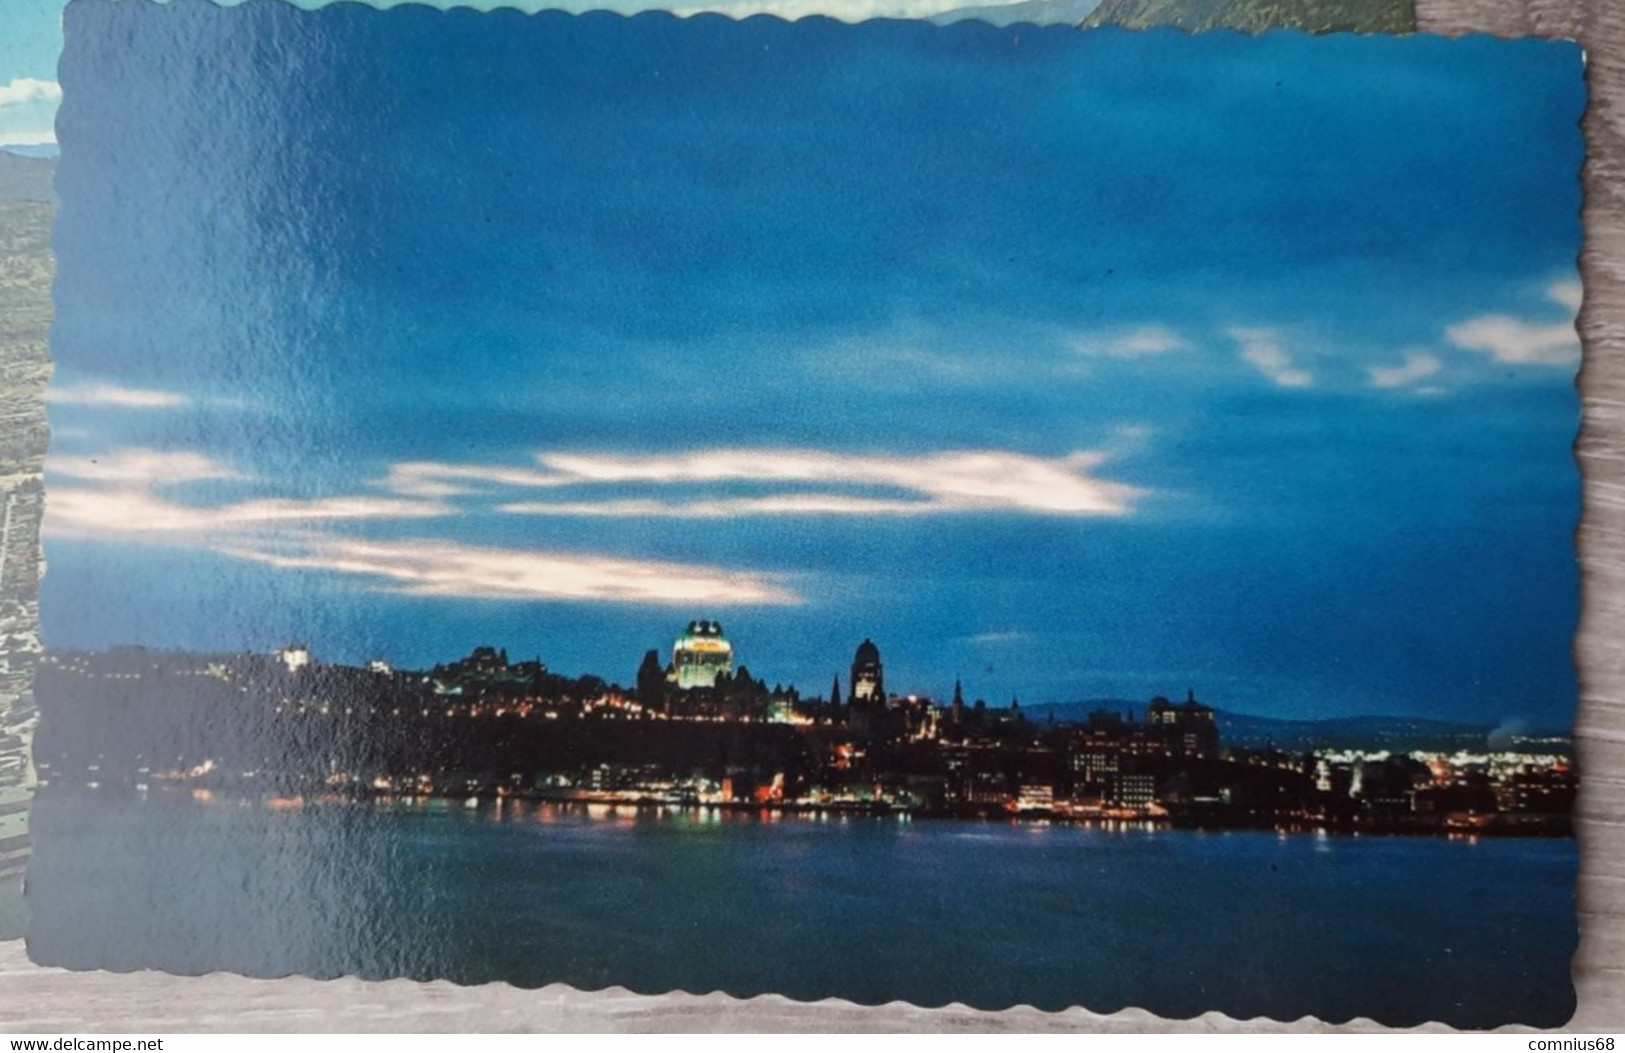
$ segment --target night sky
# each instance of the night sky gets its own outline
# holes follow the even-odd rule
[[[483,644],[623,682],[691,618],[719,618],[753,674],[821,694],[866,635],[881,647],[890,690],[1034,702],[1184,693],[1225,708],[1287,717],[1390,713],[1567,726],[1575,706],[1577,341],[1581,54],[1561,42],[1014,29],[885,22],[452,12],[86,3],[68,8],[62,70],[59,254],[44,618],[47,645],[267,650],[297,639],[321,659],[423,667]]]

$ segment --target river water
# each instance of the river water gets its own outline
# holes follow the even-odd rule
[[[69,967],[285,975],[441,978],[463,983],[622,985],[643,993],[678,989],[935,1005],[1085,1007],[1106,1013],[1132,1004],[1175,1018],[1215,1009],[1240,1017],[1367,1017],[1398,1026],[1435,1019],[1463,1027],[1564,1023],[1575,1006],[1569,970],[1577,938],[1572,891],[1579,861],[1573,840],[1484,840],[1087,828],[1016,823],[786,817],[673,811],[584,809],[511,802],[469,808],[450,802],[276,803],[46,791],[34,806],[35,854],[28,877],[29,953],[38,962]]]

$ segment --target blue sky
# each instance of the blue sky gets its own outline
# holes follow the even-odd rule
[[[61,19],[64,0],[7,0],[0,16],[0,146],[54,143],[54,119],[62,97],[55,72],[62,42]],[[663,8],[681,13],[716,12],[742,17],[765,12],[789,18],[824,15],[851,21],[877,17],[918,18],[969,5],[959,0],[431,0],[366,0],[369,6],[386,9],[404,3],[422,3],[439,8],[459,7],[477,10],[504,8],[530,12],[547,9],[575,11],[608,10],[628,13]],[[286,0],[299,8],[316,9],[330,0]],[[1001,2],[978,3],[973,6],[1002,6]],[[242,0],[218,0],[228,7]]]
[[[1575,465],[1581,71],[1578,50],[1561,42],[1050,31],[473,13],[177,9],[76,7],[65,59],[45,625],[48,646],[149,645],[261,650],[297,638],[328,659],[424,665],[483,643],[624,681],[690,617],[721,618],[753,673],[821,692],[866,635],[881,645],[893,689],[1034,702],[1196,691],[1228,709],[1301,716],[1388,712],[1566,725],[1573,715],[1579,482]]]

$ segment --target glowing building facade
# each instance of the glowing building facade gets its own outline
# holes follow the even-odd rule
[[[290,644],[279,649],[276,656],[284,665],[289,673],[296,673],[310,664],[310,654],[307,648],[299,644]]]
[[[686,632],[675,641],[672,664],[677,687],[685,689],[714,687],[719,674],[731,673],[733,665],[733,648],[723,634],[722,626],[717,621],[698,620],[689,623]]]

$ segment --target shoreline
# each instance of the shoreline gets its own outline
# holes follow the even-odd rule
[[[276,811],[335,804],[435,805],[447,811],[484,809],[509,803],[560,808],[594,819],[671,812],[738,816],[771,819],[788,816],[800,819],[859,818],[941,822],[988,822],[1125,830],[1132,829],[1216,833],[1228,832],[1397,837],[1575,839],[1572,815],[1494,813],[1462,817],[1426,815],[1411,821],[1355,821],[1353,816],[1225,817],[1177,811],[1132,814],[1117,810],[1018,809],[991,804],[950,807],[906,807],[874,802],[735,801],[674,799],[649,794],[525,791],[470,793],[429,792],[413,794],[353,788],[306,793],[251,791],[221,787],[158,786],[74,787],[41,785],[39,794],[87,797],[109,792],[141,801],[153,796],[209,803],[257,804]]]

